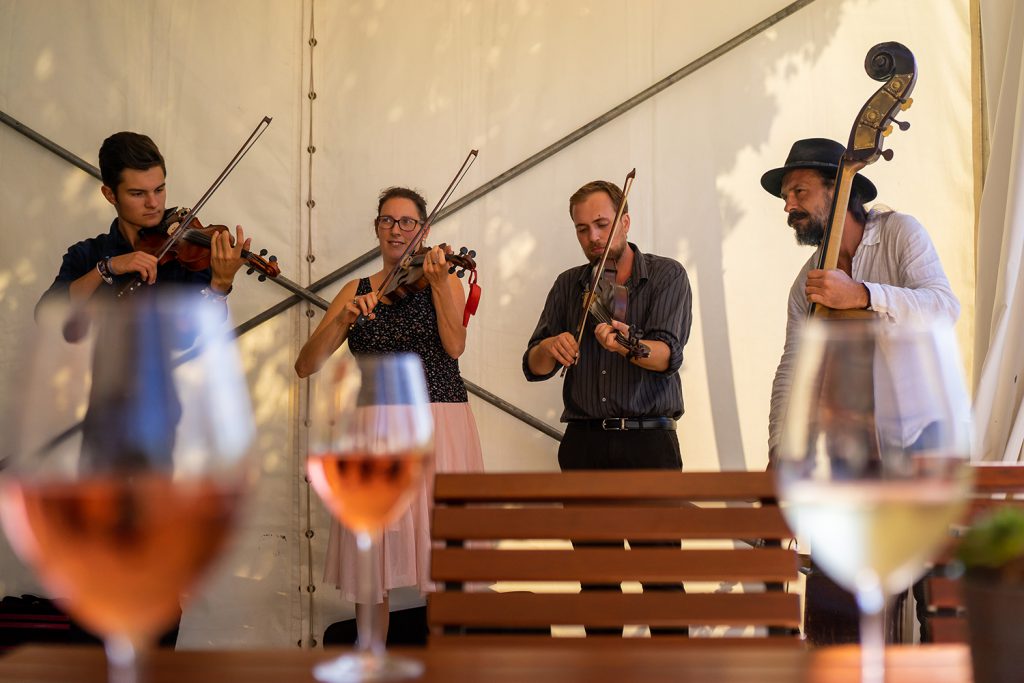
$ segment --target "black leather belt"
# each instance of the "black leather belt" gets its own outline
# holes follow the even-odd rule
[[[573,420],[569,423],[584,426],[589,429],[599,429],[607,431],[652,430],[676,430],[676,421],[667,417],[653,417],[651,418],[610,418],[590,420]]]

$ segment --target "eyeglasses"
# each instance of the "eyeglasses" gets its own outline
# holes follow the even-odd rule
[[[423,222],[410,217],[395,218],[391,216],[381,215],[376,218],[374,222],[375,226],[379,229],[389,230],[397,223],[402,231],[410,232],[416,229]]]

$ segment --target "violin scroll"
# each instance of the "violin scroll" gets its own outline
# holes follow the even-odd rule
[[[446,254],[446,260],[454,264],[448,269],[449,274],[454,274],[460,279],[464,277],[467,271],[476,271],[476,265],[475,258],[476,254],[475,250],[470,250],[463,246],[460,249],[458,254]],[[442,248],[446,246],[442,244]]]

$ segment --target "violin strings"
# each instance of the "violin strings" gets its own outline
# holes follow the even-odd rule
[[[598,322],[611,325],[612,319],[602,304],[595,300],[595,302],[591,307],[591,314]],[[616,341],[626,348],[632,347],[633,343],[629,337],[616,330],[615,335]]]
[[[200,246],[210,248],[212,244],[212,240],[211,236],[199,230],[188,228],[183,238]],[[253,256],[252,252],[242,248],[241,255],[242,257],[248,259]]]

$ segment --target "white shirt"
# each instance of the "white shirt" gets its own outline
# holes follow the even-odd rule
[[[960,305],[952,290],[930,238],[922,225],[910,215],[873,208],[868,215],[861,241],[852,258],[852,278],[866,286],[870,294],[871,307],[884,321],[903,322],[914,320],[946,320],[952,325],[959,317]],[[807,318],[809,306],[805,291],[808,272],[815,267],[819,256],[820,247],[799,272],[790,290],[785,347],[773,382],[769,422],[769,453],[778,446],[791,382],[796,349],[801,328]],[[920,433],[920,427],[908,425],[908,431]]]

